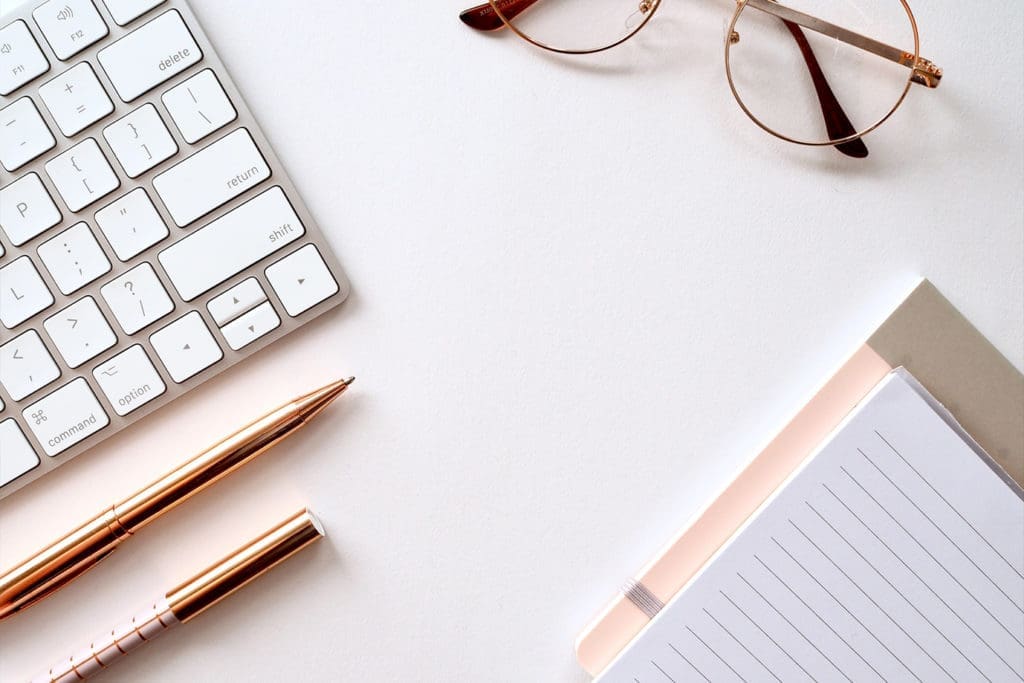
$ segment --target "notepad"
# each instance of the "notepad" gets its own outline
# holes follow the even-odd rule
[[[1008,478],[909,374],[900,369],[887,376],[733,536],[597,679],[602,683],[656,683],[692,681],[1024,681],[1024,491]]]

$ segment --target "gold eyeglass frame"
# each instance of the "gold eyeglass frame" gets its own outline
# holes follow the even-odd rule
[[[899,0],[909,20],[914,42],[913,52],[899,49],[781,4],[776,0],[736,0],[736,8],[726,30],[724,53],[727,82],[735,100],[743,112],[762,130],[782,140],[799,145],[814,147],[840,146],[857,141],[878,128],[887,121],[904,102],[913,83],[936,89],[944,72],[932,62],[920,56],[920,38],[918,26],[907,0]],[[785,21],[829,37],[906,67],[910,70],[906,83],[891,109],[871,125],[848,136],[824,141],[801,140],[776,131],[757,117],[744,101],[734,79],[731,60],[731,47],[740,40],[735,28],[744,10],[749,8],[758,9]],[[590,49],[567,49],[545,43],[520,30],[514,20],[520,10],[510,18],[504,10],[524,1],[528,7],[537,0],[487,0],[487,4],[463,12],[463,21],[473,27],[466,14],[489,7],[509,30],[531,45],[555,53],[567,55],[583,55],[600,53],[616,47],[631,39],[651,21],[662,4],[662,0],[640,0],[639,11],[644,13],[644,19],[625,36],[608,45]]]

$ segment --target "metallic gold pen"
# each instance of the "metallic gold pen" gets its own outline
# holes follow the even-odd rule
[[[122,623],[73,654],[62,659],[45,671],[31,679],[33,683],[68,683],[84,680],[100,672],[131,651],[180,623],[187,622],[282,561],[324,536],[323,528],[310,511],[303,510],[172,590],[127,621]]]
[[[355,378],[335,382],[289,402],[221,441],[125,500],[114,505],[32,557],[0,575],[0,621],[42,599],[79,576],[108,555],[137,530],[271,448],[314,418],[347,389]]]

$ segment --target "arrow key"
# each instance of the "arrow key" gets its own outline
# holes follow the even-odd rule
[[[266,302],[220,329],[230,348],[237,351],[241,349],[280,326],[280,320],[270,302]]]
[[[266,276],[289,316],[296,317],[339,292],[339,286],[322,257],[314,245],[309,244],[268,267],[266,271]]]
[[[153,348],[175,383],[181,383],[211,366],[223,358],[223,353],[198,312],[192,311],[152,335],[150,339]]]
[[[207,307],[216,324],[222,327],[232,320],[251,310],[268,299],[267,295],[258,281],[254,278],[249,278],[225,292],[210,300]]]

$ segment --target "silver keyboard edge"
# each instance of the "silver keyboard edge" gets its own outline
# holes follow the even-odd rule
[[[22,19],[51,64],[49,70],[0,99],[0,109],[29,94],[58,142],[55,147],[13,172],[0,168],[0,188],[33,171],[37,173],[61,212],[61,222],[17,248],[0,232],[0,241],[5,251],[0,263],[9,263],[23,255],[29,255],[55,298],[55,303],[10,330],[0,328],[0,344],[32,328],[44,339],[61,372],[61,377],[19,402],[14,402],[0,385],[0,395],[5,405],[0,422],[13,419],[39,455],[41,464],[0,488],[0,501],[175,400],[345,301],[351,287],[334,253],[199,22],[185,0],[167,0],[122,27],[114,21],[102,0],[92,0],[108,27],[109,35],[65,61],[59,61],[32,17],[32,11],[43,3],[39,0],[0,16],[0,28]],[[307,231],[303,238],[285,246],[188,303],[183,303],[159,263],[157,253],[276,185],[281,186]],[[177,227],[151,184],[154,177],[237,128],[247,128],[271,168],[271,176],[183,229]],[[203,59],[129,103],[123,103],[99,62],[96,53],[170,9],[178,9],[203,53]],[[20,411],[78,377],[83,377],[108,414],[110,424],[89,438],[54,457],[47,456]],[[116,107],[113,112],[67,139],[38,97],[38,86],[83,61],[90,64]],[[94,138],[110,161],[122,185],[110,195],[76,213],[70,212],[43,168],[46,161],[88,138]],[[128,179],[102,134],[103,128],[148,102],[153,103],[179,147],[178,153],[138,177]],[[238,113],[236,119],[193,145],[186,142],[161,101],[162,94],[206,69],[212,69]],[[82,220],[88,223],[114,270],[70,295],[63,295],[35,252],[38,245]],[[125,335],[100,293],[100,288],[122,273],[145,262],[153,263],[159,279],[176,304],[173,312],[134,335]],[[208,300],[250,277],[255,277],[278,312],[282,325],[236,352],[227,345],[205,305]],[[125,262],[119,259],[96,224],[95,213],[139,186],[145,188],[171,235]],[[222,360],[179,385],[173,381],[150,344],[150,335],[191,310],[197,310],[225,353]],[[44,320],[87,295],[94,298],[117,335],[117,344],[74,370],[69,368],[42,324]],[[315,245],[338,284],[339,292],[296,317],[289,316],[263,271],[269,266],[309,244]],[[165,393],[123,417],[115,413],[90,370],[134,345],[142,345],[167,388]]]

